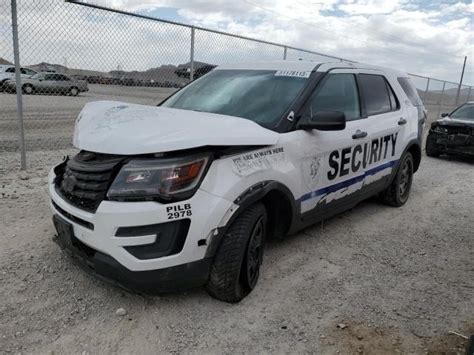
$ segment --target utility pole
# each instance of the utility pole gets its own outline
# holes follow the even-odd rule
[[[467,59],[467,56],[465,56],[460,80],[457,92],[455,104],[457,106],[458,104],[460,93],[462,85],[464,73],[465,72],[465,68]]]

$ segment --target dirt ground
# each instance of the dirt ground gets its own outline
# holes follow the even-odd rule
[[[201,289],[158,297],[127,293],[85,274],[52,241],[53,229],[46,191],[47,168],[57,162],[66,151],[28,153],[31,169],[26,173],[18,172],[18,154],[0,154],[0,289],[0,353],[201,353],[250,353],[393,354],[402,353],[425,354],[463,354],[468,341],[450,331],[465,335],[474,334],[474,166],[472,162],[451,158],[435,159],[424,157],[420,170],[415,176],[410,201],[402,208],[391,208],[372,201],[364,202],[352,210],[282,241],[268,243],[262,273],[256,289],[239,304],[232,305],[213,300]],[[118,308],[124,308],[126,315],[116,315]]]

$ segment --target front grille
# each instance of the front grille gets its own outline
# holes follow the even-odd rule
[[[461,134],[468,135],[473,134],[473,130],[470,128],[466,126],[446,126],[447,132],[449,134]]]
[[[85,151],[82,151],[71,159],[67,160],[56,169],[56,175],[55,186],[59,194],[73,205],[86,211],[91,212],[95,212],[102,201],[106,198],[106,194],[108,189],[119,169],[125,157],[114,155],[93,153]]]

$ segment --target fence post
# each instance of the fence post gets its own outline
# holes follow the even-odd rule
[[[284,46],[283,60],[287,60],[287,46]]]
[[[21,170],[26,170],[26,156],[25,147],[24,130],[22,97],[20,65],[19,46],[18,32],[17,15],[17,7],[16,0],[11,0],[12,31],[13,39],[13,46],[14,58],[15,70],[16,90],[17,110],[17,114],[19,129],[19,143],[21,154]]]
[[[469,86],[469,88],[466,102],[468,102],[470,99],[471,94],[472,86]]]
[[[190,81],[193,81],[194,79],[194,49],[195,33],[195,29],[193,25],[191,28],[191,38],[190,57]]]
[[[425,104],[426,100],[428,91],[429,90],[430,78],[428,78],[427,81],[427,83],[425,91],[423,97],[423,101]]]
[[[443,84],[441,96],[439,105],[437,114],[436,118],[437,120],[440,116],[441,106],[442,108],[443,103],[445,88],[446,83],[444,80]]]

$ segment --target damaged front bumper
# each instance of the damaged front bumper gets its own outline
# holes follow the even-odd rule
[[[456,133],[441,133],[430,131],[429,135],[428,135],[426,144],[437,151],[444,153],[462,155],[474,156],[474,135],[470,134]]]
[[[214,224],[219,222],[233,203],[199,189],[193,197],[185,201],[169,204],[163,204],[151,201],[143,202],[130,202],[102,201],[95,212],[88,212],[72,205],[59,194],[55,185],[55,174],[53,169],[49,176],[49,192],[57,235],[54,240],[87,271],[124,288],[144,292],[168,292],[201,286],[207,281],[211,259],[207,250],[213,238],[213,233],[219,226]],[[170,221],[169,209],[185,204],[189,205],[192,215],[176,218],[173,213]],[[208,218],[210,214],[216,218]]]

